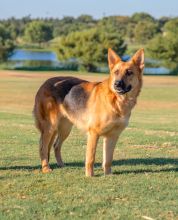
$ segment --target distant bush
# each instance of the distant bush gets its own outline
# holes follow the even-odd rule
[[[10,53],[13,51],[14,47],[13,40],[12,42],[11,36],[9,32],[5,27],[4,25],[0,24],[0,61],[5,61]]]
[[[58,56],[60,60],[67,60],[71,58],[77,58],[80,65],[85,68],[85,70],[92,72],[95,72],[97,69],[97,65],[102,63],[106,63],[107,61],[107,51],[109,47],[113,48],[116,51],[122,56],[126,49],[126,44],[125,44],[123,39],[119,33],[114,31],[114,32],[110,31],[106,32],[103,28],[98,29],[94,28],[89,30],[79,32],[74,32],[64,37],[60,37],[59,45],[57,50]]]
[[[178,51],[178,41],[177,34],[168,32],[166,35],[158,35],[154,38],[148,43],[147,50],[149,54],[150,57],[160,60],[162,60],[165,66],[172,69],[178,69],[178,55],[177,57]]]
[[[28,42],[33,43],[43,43],[48,41],[52,39],[53,38],[52,31],[52,26],[47,23],[47,24],[43,21],[33,21],[29,23],[25,29],[24,39]]]

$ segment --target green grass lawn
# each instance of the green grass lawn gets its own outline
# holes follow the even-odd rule
[[[38,88],[45,79],[59,74],[57,72],[48,74],[29,72],[28,73],[4,71],[0,73],[0,219],[88,219],[119,219],[123,220],[144,219],[178,219],[178,77],[144,77],[144,86],[136,107],[133,112],[129,126],[122,134],[115,150],[113,166],[113,175],[105,177],[101,168],[102,156],[102,139],[99,143],[97,150],[95,169],[95,177],[91,178],[86,178],[84,174],[84,160],[86,144],[86,137],[82,132],[74,128],[63,147],[63,158],[66,164],[65,168],[60,169],[56,166],[53,151],[51,157],[51,165],[54,171],[49,174],[42,174],[40,170],[40,162],[38,152],[38,144],[39,134],[34,125],[32,114],[34,96]],[[96,75],[92,76],[79,74],[82,77],[97,80],[107,77],[105,75]]]

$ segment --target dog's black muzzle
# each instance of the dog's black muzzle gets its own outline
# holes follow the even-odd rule
[[[132,89],[132,86],[130,85],[126,86],[126,85],[123,80],[118,80],[116,81],[115,81],[114,85],[114,89],[120,94],[124,94],[128,92]]]

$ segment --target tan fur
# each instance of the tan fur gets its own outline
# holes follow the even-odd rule
[[[52,78],[45,82],[40,88],[36,96],[34,110],[36,125],[41,132],[40,147],[40,154],[42,165],[42,171],[45,173],[50,172],[49,161],[50,148],[55,141],[54,148],[57,164],[63,167],[63,163],[61,155],[61,147],[63,142],[68,136],[71,130],[73,124],[86,131],[88,135],[85,167],[86,165],[86,176],[93,176],[94,174],[93,168],[95,159],[96,148],[99,136],[104,136],[103,149],[103,165],[104,173],[107,174],[111,173],[111,166],[113,158],[114,147],[120,134],[128,124],[132,109],[135,105],[142,86],[142,73],[144,66],[144,53],[143,49],[139,50],[129,62],[122,62],[120,58],[110,48],[108,54],[108,58],[110,70],[110,75],[108,79],[102,82],[96,83],[89,82],[75,78]],[[119,94],[114,87],[114,83],[120,79],[124,80],[125,86],[131,85],[132,89],[128,92],[124,94]],[[130,76],[126,75],[127,69],[131,70],[134,73]]]

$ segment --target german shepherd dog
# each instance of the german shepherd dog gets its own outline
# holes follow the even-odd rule
[[[47,173],[51,171],[49,164],[50,151],[52,144],[54,147],[54,151],[58,166],[60,167],[64,166],[61,155],[61,147],[64,141],[68,136],[71,130],[73,124],[87,132],[87,143],[85,167],[86,176],[94,176],[94,165],[96,148],[99,136],[103,136],[103,167],[105,175],[111,173],[111,167],[114,149],[119,136],[128,124],[131,113],[131,111],[135,105],[142,86],[142,74],[144,66],[144,50],[142,49],[138,50],[132,58],[126,62],[121,61],[120,57],[110,48],[108,51],[108,60],[110,72],[109,78],[101,82],[89,82],[78,78],[70,77],[56,77],[48,79],[39,89],[36,95],[34,109],[34,115],[37,127],[41,133],[39,150],[41,159],[43,173]]]

